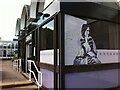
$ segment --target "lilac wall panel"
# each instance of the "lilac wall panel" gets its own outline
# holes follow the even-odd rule
[[[43,78],[43,85],[48,88],[54,88],[54,72],[44,69],[40,69],[43,75],[42,80]]]
[[[70,73],[65,75],[65,88],[108,88],[118,86],[118,83],[120,86],[118,74],[118,70],[116,69],[114,69],[112,70],[97,71],[91,72],[75,73]]]

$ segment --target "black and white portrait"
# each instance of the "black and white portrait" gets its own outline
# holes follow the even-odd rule
[[[89,64],[100,64],[101,63],[97,56],[96,46],[94,41],[92,37],[90,35],[89,29],[90,31],[90,29],[88,24],[83,24],[81,29],[80,32],[81,33],[80,44],[81,48],[75,58],[73,63],[74,65]]]

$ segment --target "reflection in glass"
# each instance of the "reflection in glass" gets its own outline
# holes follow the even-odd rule
[[[110,22],[100,21],[96,21],[96,22],[91,24],[90,27],[90,32],[96,43],[97,48],[100,49],[117,49],[115,50],[119,49],[118,39],[119,37],[118,38],[119,34],[118,36],[119,32],[119,29],[118,31],[119,24],[112,23]]]
[[[43,26],[42,27],[40,31],[41,35],[40,34],[41,38],[41,49],[47,50],[48,49],[53,49],[53,38],[54,24],[54,20],[51,21],[45,25]]]

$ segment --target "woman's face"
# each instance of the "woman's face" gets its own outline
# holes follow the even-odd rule
[[[88,27],[85,32],[85,36],[88,36],[89,34],[89,27]]]

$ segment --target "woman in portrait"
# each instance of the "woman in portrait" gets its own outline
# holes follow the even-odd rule
[[[87,24],[83,24],[81,31],[82,38],[80,39],[81,49],[78,54],[75,58],[73,65],[74,63],[74,65],[87,64],[100,64],[101,63],[97,57],[96,47],[95,43],[93,39],[90,35],[89,30],[89,25]]]

